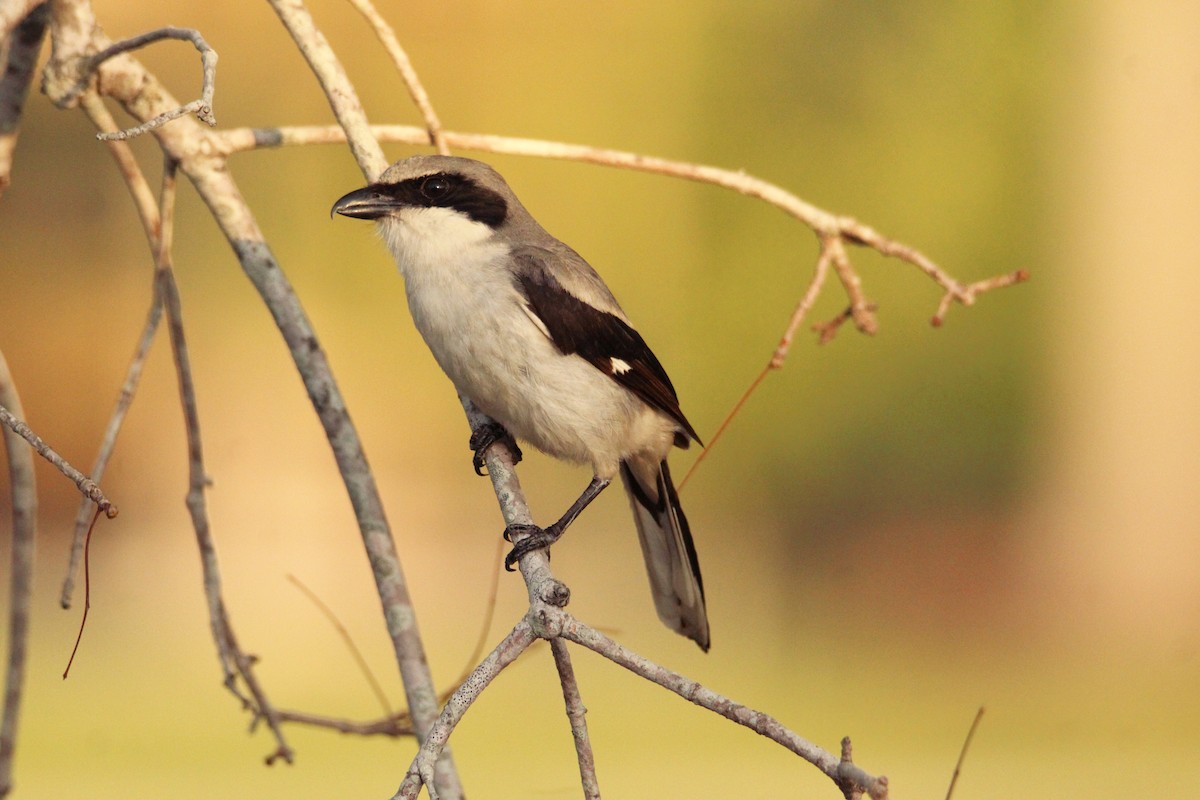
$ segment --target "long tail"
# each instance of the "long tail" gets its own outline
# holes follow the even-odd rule
[[[635,459],[621,463],[621,476],[632,506],[658,616],[668,627],[693,640],[705,651],[709,649],[710,641],[703,586],[696,552],[690,530],[665,460],[658,462]]]

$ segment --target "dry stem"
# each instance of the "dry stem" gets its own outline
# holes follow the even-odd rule
[[[561,638],[550,639],[551,648],[564,697],[564,701],[576,751],[584,797],[588,800],[599,800],[600,794],[595,767],[594,755],[586,723],[586,709],[583,703],[567,646]]]
[[[72,466],[47,444],[25,423],[0,404],[0,423],[27,441],[35,451],[68,478],[73,481],[81,493],[102,509],[108,518],[115,518],[118,513],[118,508],[104,494],[96,483]]]
[[[7,459],[7,469],[11,491],[12,531],[9,606],[8,656],[5,683],[3,716],[0,722],[0,797],[6,797],[12,788],[13,776],[12,769],[17,737],[26,664],[34,565],[37,510],[36,482],[32,455],[25,443],[12,431],[5,429],[3,437]],[[24,415],[19,395],[4,356],[0,352],[0,403],[11,408],[19,415]]]
[[[201,54],[203,76],[201,98],[165,111],[132,128],[116,131],[104,131],[97,133],[97,139],[104,141],[121,141],[147,133],[171,121],[190,114],[211,126],[217,125],[212,108],[215,89],[215,74],[218,55],[195,29],[166,26],[109,45],[97,53],[82,60],[79,65],[79,76],[75,87],[58,99],[59,104],[72,104],[76,97],[86,91],[92,75],[103,63],[116,56],[165,39],[190,41]]]

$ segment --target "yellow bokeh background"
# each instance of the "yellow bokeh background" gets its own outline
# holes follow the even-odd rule
[[[1200,778],[1200,353],[1200,251],[1194,229],[1200,214],[1200,9],[1188,2],[1065,4],[381,2],[448,128],[585,143],[746,170],[919,248],[964,281],[1025,267],[1034,280],[953,309],[940,330],[927,325],[940,294],[913,266],[852,251],[882,326],[870,339],[847,329],[824,348],[803,335],[682,493],[702,559],[714,637],[707,656],[657,623],[624,498],[604,495],[555,550],[555,572],[573,588],[572,611],[650,657],[778,719],[831,751],[849,733],[860,765],[888,775],[896,798],[942,797],[975,708],[987,705],[955,798],[1188,796]],[[80,617],[56,602],[77,496],[65,479],[39,463],[40,532],[31,662],[16,764],[17,798],[390,797],[415,745],[288,727],[296,764],[262,766],[273,744],[220,685],[186,508],[186,454],[170,354],[161,334],[103,486],[122,510],[92,541],[92,615],[70,680],[59,679]],[[334,630],[286,576],[297,576],[339,615],[393,699],[403,700],[354,520],[319,427],[277,331],[194,192],[181,186],[175,253],[212,487],[207,497],[234,627],[278,706],[364,720],[383,713]],[[488,484],[471,473],[462,410],[409,322],[400,278],[367,224],[327,217],[331,202],[363,181],[344,146],[242,153],[230,166],[320,336],[381,487],[436,678],[445,686],[461,671],[482,622],[502,524]],[[768,357],[816,262],[814,236],[778,210],[714,187],[569,163],[482,156],[501,169],[533,214],[599,269],[671,373],[689,418],[706,439]],[[53,109],[35,89],[28,102],[11,187],[0,201],[0,340],[33,428],[77,466],[90,465],[149,305],[151,262],[123,184],[81,113]],[[836,797],[827,779],[785,751],[581,651],[576,660],[606,797]],[[215,110],[221,127],[329,124],[331,111],[267,4],[96,1],[97,17],[114,40],[165,24],[196,27],[220,54]],[[502,674],[454,734],[452,748],[469,795],[488,798],[579,797],[572,745],[549,655],[543,646]],[[376,122],[418,122],[399,81],[365,25],[347,4],[324,0],[310,4]],[[556,517],[589,475],[530,453],[520,473],[537,519]],[[199,91],[198,58],[178,41],[137,54],[182,99]],[[502,575],[492,640],[522,614],[523,585]],[[831,283],[813,320],[834,316],[846,302]],[[149,137],[133,145],[156,181],[160,156]],[[0,536],[10,538],[8,486],[0,487]],[[677,477],[696,455],[674,456]]]

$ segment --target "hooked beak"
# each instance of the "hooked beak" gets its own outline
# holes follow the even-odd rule
[[[381,218],[397,208],[400,204],[385,192],[376,184],[368,186],[351,192],[338,199],[331,208],[331,217],[336,213],[344,216],[361,219],[373,220]]]

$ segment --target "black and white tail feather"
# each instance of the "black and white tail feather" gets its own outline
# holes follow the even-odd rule
[[[657,613],[662,622],[675,631],[693,640],[707,653],[710,641],[703,584],[693,539],[666,461],[655,462],[639,459],[622,462],[620,473],[632,508]]]

